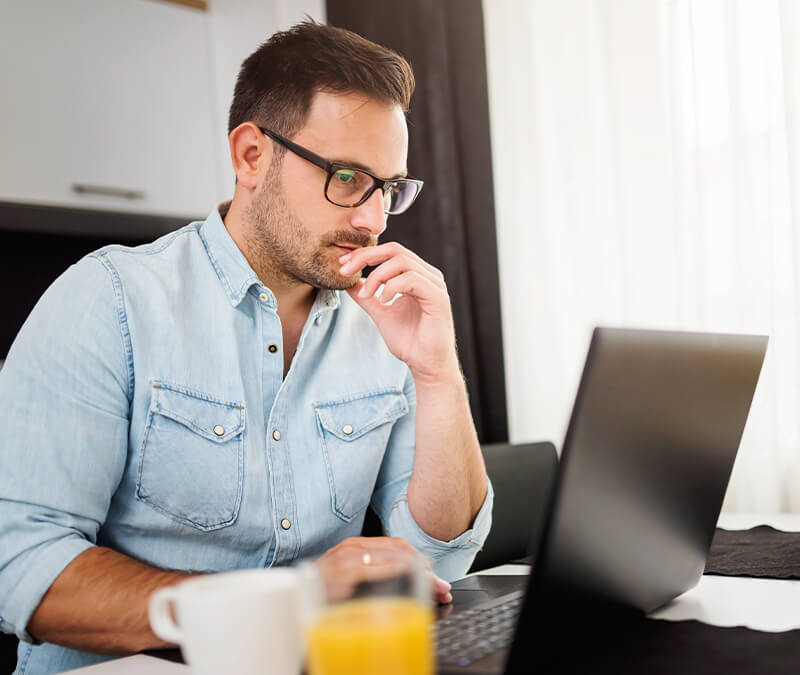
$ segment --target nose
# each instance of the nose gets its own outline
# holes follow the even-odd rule
[[[387,217],[384,211],[383,193],[381,189],[376,189],[370,197],[361,205],[352,209],[351,224],[355,229],[366,231],[378,237],[386,228]]]

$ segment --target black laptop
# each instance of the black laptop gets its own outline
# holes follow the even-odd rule
[[[497,673],[555,672],[541,666],[567,648],[580,649],[585,635],[623,629],[625,622],[643,617],[694,586],[701,577],[765,354],[768,338],[760,336],[598,328],[593,333],[530,575],[526,577],[475,576],[454,584],[454,603],[437,622],[438,673]]]

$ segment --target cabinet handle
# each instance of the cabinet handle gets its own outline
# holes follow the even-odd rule
[[[133,200],[145,199],[145,192],[140,190],[135,190],[105,186],[101,186],[82,184],[72,184],[72,191],[77,194],[85,194]]]

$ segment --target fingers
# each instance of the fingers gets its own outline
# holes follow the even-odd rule
[[[374,568],[391,563],[409,561],[416,557],[422,558],[429,567],[426,559],[412,546],[405,540],[401,538],[379,537],[353,537],[345,540],[325,553],[317,562],[324,567],[340,567],[349,566],[357,569],[367,565]]]
[[[440,604],[447,604],[452,602],[451,584],[431,573],[433,577],[433,588],[435,600]]]
[[[401,285],[406,289],[395,292],[409,293],[416,296],[423,296],[437,293],[446,292],[446,286],[442,278],[431,273],[406,256],[398,256],[383,263],[371,272],[359,291],[359,298],[373,297],[383,283],[387,285],[380,297],[385,301],[390,300],[394,295],[389,282],[398,279],[404,275],[408,275]],[[415,289],[415,293],[407,289]]]
[[[380,537],[349,537],[333,548],[329,550],[334,551],[338,549],[347,549],[351,548],[366,549],[373,551],[385,551],[389,550],[406,551],[410,553],[419,554],[419,552],[405,539],[398,537],[390,537],[382,536]]]
[[[325,553],[316,563],[325,583],[329,600],[343,599],[349,596],[359,583],[366,581],[379,581],[394,573],[400,573],[409,569],[409,562],[420,559],[425,566],[433,598],[437,602],[443,605],[452,601],[449,583],[435,575],[428,560],[415,548],[404,539],[388,537],[353,537],[345,540]]]
[[[380,301],[384,304],[393,300],[398,294],[403,295],[408,295],[423,300],[432,300],[436,291],[440,289],[415,271],[409,271],[392,278],[385,283],[380,295]]]
[[[403,269],[416,269],[432,280],[444,285],[444,276],[441,271],[434,267],[412,252],[396,242],[391,242],[377,246],[361,248],[343,256],[338,260],[342,263],[341,274],[347,276],[354,274],[366,266],[381,266],[391,260],[397,259],[405,261]],[[368,276],[371,278],[377,270]]]

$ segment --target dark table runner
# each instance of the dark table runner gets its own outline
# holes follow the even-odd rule
[[[509,673],[536,673],[540,675],[679,675],[772,675],[797,674],[800,670],[800,630],[777,633],[760,632],[741,628],[721,628],[694,621],[674,621],[643,619],[637,622],[615,629],[611,627],[594,633],[587,631],[563,631],[558,639],[552,640],[540,650],[535,647],[524,665],[511,669]]]
[[[780,579],[800,579],[800,533],[780,531],[765,525],[746,530],[736,531],[717,529],[711,547],[705,570],[705,574]]]

